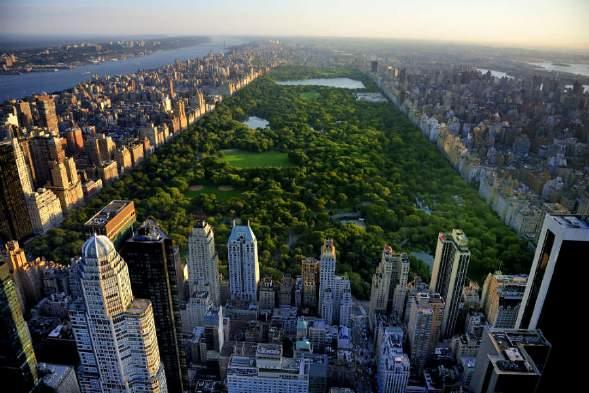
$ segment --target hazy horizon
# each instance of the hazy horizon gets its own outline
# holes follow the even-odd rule
[[[219,1],[183,0],[153,1],[127,0],[80,1],[57,0],[50,2],[39,0],[5,0],[0,3],[0,35],[13,36],[50,36],[63,37],[90,36],[101,37],[125,36],[192,35],[227,36],[362,38],[411,40],[528,48],[589,50],[589,27],[584,19],[589,15],[589,2],[584,0],[538,0],[531,3],[525,0],[497,0],[492,3],[478,0],[449,0],[444,2],[423,0],[415,0],[410,3],[393,0],[366,0],[360,3],[349,0],[288,1],[284,0]]]

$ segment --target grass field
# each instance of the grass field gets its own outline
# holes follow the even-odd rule
[[[228,200],[235,196],[239,195],[241,192],[240,190],[236,190],[231,187],[225,186],[203,185],[193,185],[186,193],[187,197],[193,198],[201,194],[211,194],[215,195],[218,201],[223,201]]]
[[[259,153],[236,150],[222,150],[223,158],[226,163],[231,166],[242,169],[255,168],[279,168],[292,166],[288,158],[288,154],[286,153],[274,151],[270,151]]]
[[[320,93],[315,91],[310,91],[308,92],[304,92],[300,94],[301,98],[305,99],[306,100],[315,100],[319,98],[320,97]]]

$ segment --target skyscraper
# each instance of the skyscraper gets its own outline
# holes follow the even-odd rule
[[[220,289],[218,265],[218,255],[215,249],[214,233],[212,227],[204,220],[199,220],[193,228],[191,233],[188,238],[188,280],[190,293],[204,291],[209,292],[210,297],[215,306],[221,306],[220,295]]]
[[[39,117],[39,125],[42,127],[46,127],[52,135],[59,135],[58,120],[56,110],[55,102],[53,96],[45,95],[35,96],[37,110]]]
[[[435,293],[420,292],[409,300],[408,309],[408,317],[407,330],[408,340],[410,344],[410,354],[412,366],[417,373],[421,373],[427,359],[432,353],[439,339],[445,304],[439,294]]]
[[[589,218],[585,216],[565,215],[546,215],[542,228],[515,328],[526,329],[540,329],[552,346],[551,354],[543,374],[539,391],[547,392],[555,386],[565,387],[562,381],[562,376],[558,371],[569,359],[570,350],[578,345],[578,339],[575,334],[563,333],[563,327],[573,323],[574,313],[578,311],[572,299],[582,299],[585,278],[585,274],[579,274],[579,264],[588,260],[589,252]]]
[[[303,260],[301,265],[303,285],[303,306],[315,309],[317,308],[319,284],[320,280],[320,264],[318,260],[309,256]]]
[[[492,328],[484,331],[482,342],[478,352],[474,370],[470,384],[470,391],[477,393],[499,392],[510,393],[533,393],[537,391],[544,366],[550,357],[551,346],[539,330],[496,329]]]
[[[401,328],[395,327],[387,327],[383,333],[383,338],[379,344],[377,356],[377,384],[379,393],[404,393],[407,386],[410,374],[410,362],[408,357],[403,351],[403,332]]]
[[[230,294],[231,300],[239,302],[246,302],[255,304],[257,297],[257,287],[259,280],[259,268],[257,246],[257,241],[248,221],[248,225],[236,225],[234,224],[227,244],[228,254],[228,263]]]
[[[513,329],[515,326],[521,303],[527,282],[527,275],[504,275],[499,272],[494,274],[489,273],[484,283],[482,292],[481,301],[482,307],[488,322],[495,328]]]
[[[36,187],[44,187],[52,180],[51,171],[51,163],[55,161],[59,162],[63,162],[66,158],[63,146],[62,139],[45,133],[39,133],[29,140],[29,147],[31,154],[35,175]]]
[[[63,211],[65,211],[71,207],[81,204],[84,196],[82,188],[82,184],[77,172],[77,168],[74,160],[71,156],[61,161],[54,161],[50,163],[51,180],[51,185],[47,187],[52,190],[59,198]]]
[[[320,266],[319,306],[319,310],[320,316],[330,324],[333,324],[335,299],[335,277],[336,255],[335,245],[333,239],[326,239],[321,249]]]
[[[28,101],[18,100],[16,104],[16,107],[19,121],[19,125],[23,127],[29,128],[33,126],[33,119],[30,104]]]
[[[80,358],[79,381],[83,393],[167,392],[167,387],[163,364],[161,363],[151,302],[145,299],[137,299],[133,297],[127,264],[117,252],[113,244],[105,235],[94,235],[85,242],[82,248],[82,258],[77,270],[82,296],[73,302],[70,309],[70,318]]]
[[[375,318],[377,313],[386,313],[392,309],[392,304],[394,292],[398,285],[405,287],[407,283],[409,268],[409,261],[407,255],[395,253],[391,246],[385,245],[380,262],[372,278],[372,282],[369,309],[369,320],[371,329],[374,329]]]
[[[335,292],[334,313],[333,317],[334,323],[340,323],[338,325],[350,327],[350,321],[352,304],[351,289],[351,285],[349,280],[339,276],[335,276]]]
[[[31,234],[32,232],[32,227],[26,203],[26,195],[30,194],[32,190],[30,175],[19,144],[16,138],[0,142],[0,237],[4,240],[19,240]]]
[[[152,304],[158,343],[162,362],[165,368],[167,385],[170,392],[182,392],[187,383],[187,377],[186,362],[181,340],[181,327],[179,297],[176,274],[179,255],[172,241],[161,229],[153,219],[146,219],[130,239],[124,242],[121,249],[121,255],[127,263],[133,294],[140,298],[149,299]]]
[[[453,335],[458,317],[461,296],[465,281],[470,259],[470,252],[468,248],[468,239],[462,230],[455,229],[450,233],[439,233],[435,256],[430,283],[430,290],[438,293],[444,298],[446,306],[442,323],[442,337],[447,338]]]
[[[10,392],[21,393],[27,393],[36,385],[38,377],[36,368],[37,364],[28,327],[23,317],[15,284],[9,271],[9,267],[7,263],[0,261],[0,377],[3,388]]]

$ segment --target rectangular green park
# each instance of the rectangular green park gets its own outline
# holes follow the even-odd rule
[[[224,161],[230,166],[241,169],[262,168],[274,168],[291,167],[293,166],[288,157],[288,153],[275,151],[259,152],[251,152],[233,149],[222,151]]]

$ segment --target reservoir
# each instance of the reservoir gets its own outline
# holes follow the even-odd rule
[[[250,116],[242,123],[253,129],[262,128],[267,128],[269,124],[269,122],[265,119],[254,116]]]
[[[589,64],[578,63],[578,64],[559,65],[551,63],[545,62],[541,62],[539,63],[529,63],[539,68],[550,71],[559,72],[565,72],[589,77]]]
[[[100,76],[128,74],[144,69],[152,69],[173,63],[177,60],[184,60],[201,57],[211,53],[219,53],[224,51],[225,46],[244,44],[244,39],[234,39],[212,38],[211,41],[194,46],[169,50],[161,50],[146,56],[135,57],[119,61],[110,61],[99,64],[84,65],[72,69],[60,70],[53,72],[35,72],[16,75],[0,75],[0,102],[10,99],[18,99],[42,92],[50,93],[68,89],[91,78],[96,74]]]
[[[509,79],[513,79],[513,76],[510,75],[504,72],[493,70],[481,68],[475,68],[479,71],[484,74],[485,74],[490,71],[491,75],[492,76],[500,79],[504,77]]]
[[[291,86],[318,86],[338,88],[351,89],[363,89],[365,88],[364,84],[360,81],[349,78],[320,78],[316,79],[294,80],[280,81],[276,83],[280,85]]]

